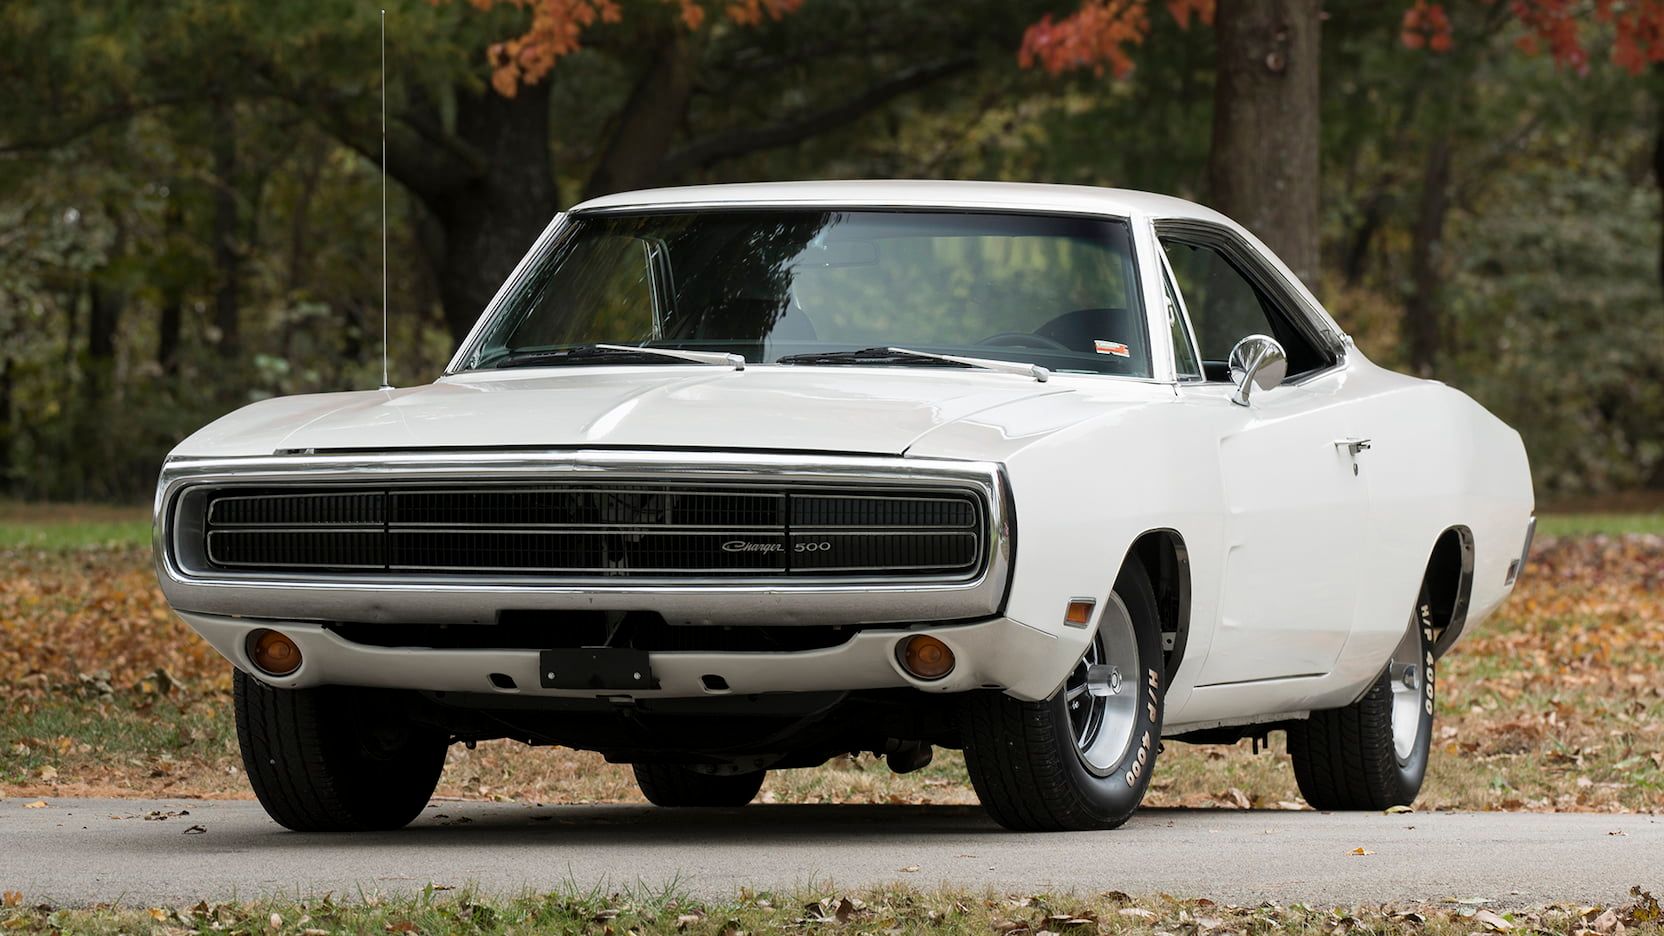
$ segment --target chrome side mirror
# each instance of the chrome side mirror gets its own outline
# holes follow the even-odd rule
[[[1287,374],[1287,361],[1284,349],[1275,339],[1268,336],[1256,334],[1245,337],[1236,344],[1231,352],[1228,365],[1231,380],[1237,389],[1230,399],[1234,404],[1248,406],[1252,388],[1257,387],[1262,390],[1270,390],[1281,384]]]

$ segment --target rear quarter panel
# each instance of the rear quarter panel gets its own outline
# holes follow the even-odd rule
[[[1370,533],[1368,556],[1373,572],[1362,577],[1355,629],[1344,654],[1349,658],[1386,660],[1402,635],[1439,535],[1453,527],[1465,528],[1472,536],[1475,564],[1465,628],[1477,626],[1504,600],[1512,587],[1504,584],[1509,563],[1519,558],[1535,503],[1526,452],[1518,434],[1462,392],[1437,382],[1417,379],[1378,368],[1359,355],[1352,376],[1357,401],[1353,432],[1371,440],[1372,448],[1357,459],[1368,481]]]

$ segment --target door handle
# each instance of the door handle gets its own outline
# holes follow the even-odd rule
[[[1338,448],[1344,448],[1348,450],[1349,454],[1355,457],[1361,452],[1371,449],[1371,440],[1359,438],[1336,439],[1333,444]]]

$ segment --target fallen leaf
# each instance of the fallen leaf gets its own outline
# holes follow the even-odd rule
[[[208,831],[204,826],[194,824],[185,829],[182,834],[187,835],[193,835],[204,834]]]
[[[31,809],[36,809],[45,808],[49,805],[44,801],[35,801],[24,805],[24,808]]]
[[[1352,850],[1349,854],[1356,856],[1366,856],[1375,854],[1374,850],[1369,850],[1361,846]]]
[[[897,870],[902,873],[915,873],[920,871],[920,867],[916,865],[911,865],[898,868]]]
[[[1496,932],[1506,932],[1515,928],[1512,923],[1492,911],[1484,909],[1479,909],[1473,914],[1473,919],[1490,930]]]
[[[1630,889],[1630,893],[1635,899],[1625,914],[1627,922],[1632,925],[1664,922],[1664,909],[1653,895],[1638,885],[1633,885]]]
[[[15,891],[6,891],[0,894],[0,906],[9,907],[16,907],[21,905],[23,898],[21,892]]]
[[[1412,806],[1400,804],[1388,807],[1384,812],[1386,814],[1410,814],[1416,812]]]

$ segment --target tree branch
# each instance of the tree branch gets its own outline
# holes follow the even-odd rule
[[[197,96],[173,95],[108,109],[49,135],[37,138],[0,142],[0,154],[12,154],[30,151],[52,150],[69,144],[105,126],[125,121],[150,111],[207,98],[206,94]]]
[[[759,151],[793,144],[852,122],[904,94],[971,68],[976,60],[966,55],[907,69],[847,100],[821,109],[801,112],[770,126],[723,131],[694,141],[667,156],[659,173],[662,178],[673,179],[688,171],[707,167],[721,161]]]
[[[387,138],[387,173],[423,200],[428,200],[484,174],[488,161],[478,150],[414,112],[390,114]],[[252,69],[274,94],[313,117],[322,128],[341,143],[377,164],[381,158],[379,130],[374,123],[360,119],[368,114],[364,97],[344,95],[328,86],[306,83],[294,84],[269,63],[259,62]]]

